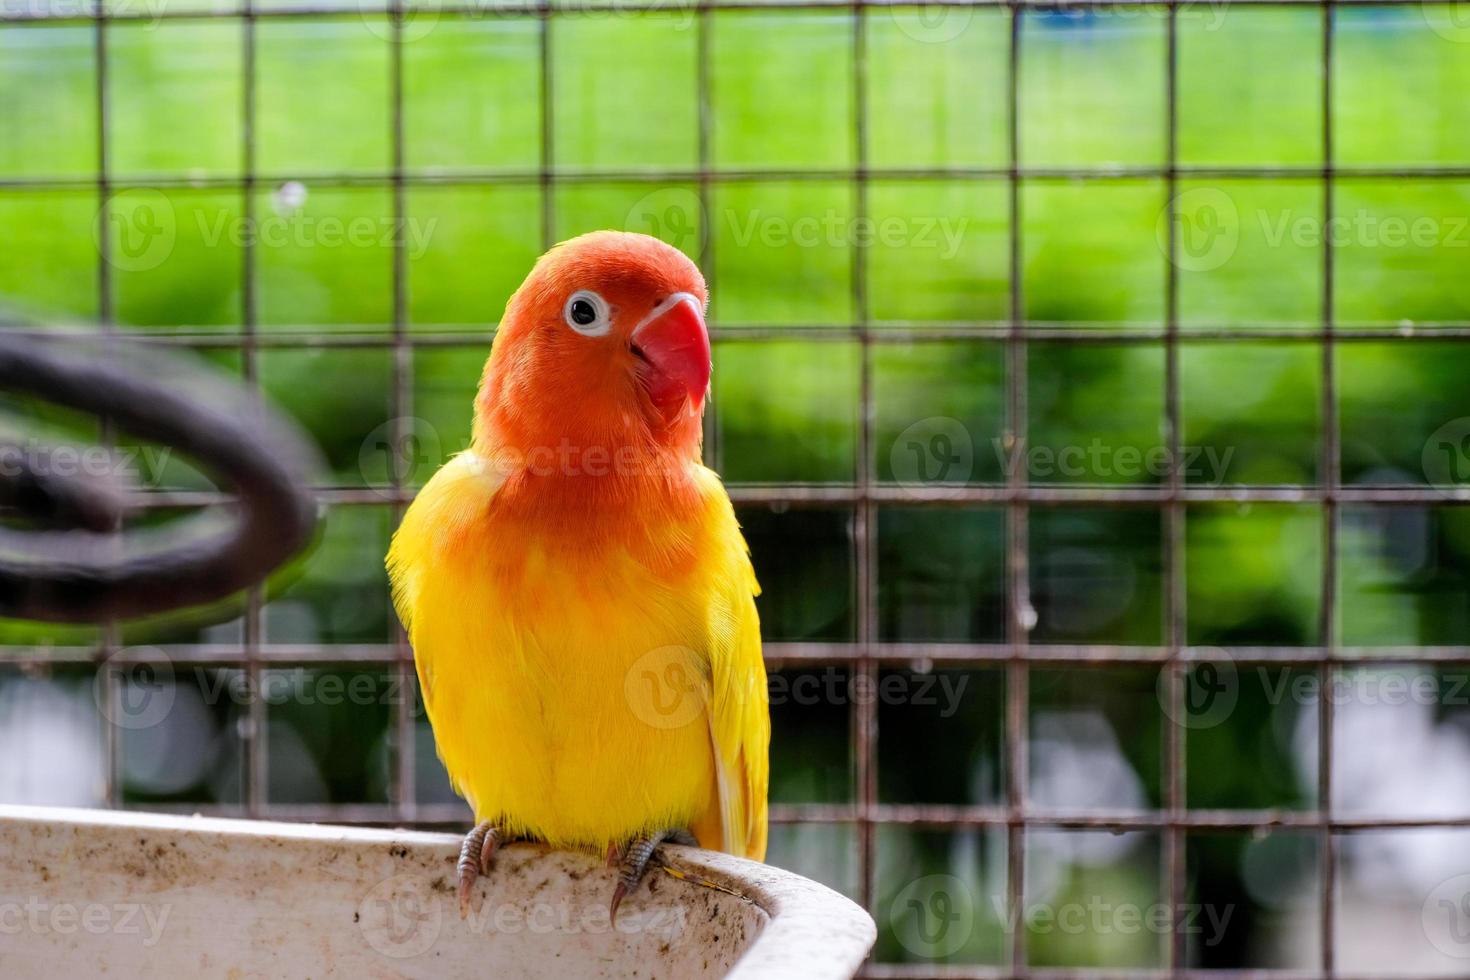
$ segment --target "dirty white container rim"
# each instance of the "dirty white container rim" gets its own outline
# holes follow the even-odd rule
[[[766,865],[694,848],[667,847],[668,863],[623,903],[615,929],[605,916],[616,874],[593,855],[516,844],[500,850],[468,920],[460,920],[454,885],[460,838],[446,834],[143,813],[0,805],[0,975],[12,980],[107,974],[112,978],[173,976],[409,978],[496,977],[722,977],[836,980],[856,974],[875,940],[874,921],[851,901],[815,881]]]

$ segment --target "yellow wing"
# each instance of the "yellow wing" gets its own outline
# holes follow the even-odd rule
[[[728,496],[714,473],[700,466],[701,485],[715,512],[714,518],[722,523],[719,536],[726,565],[726,593],[712,605],[709,644],[711,692],[708,716],[716,763],[720,810],[721,850],[763,861],[767,844],[769,752],[770,728],[767,685],[755,599],[760,590]]]

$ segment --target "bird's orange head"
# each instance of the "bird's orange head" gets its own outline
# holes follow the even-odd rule
[[[701,417],[711,375],[711,348],[705,323],[706,287],[699,269],[680,251],[656,239],[639,234],[600,230],[561,243],[543,255],[508,303],[486,366],[476,404],[475,442],[522,453],[543,452],[550,447],[582,452],[632,450],[642,455],[673,451],[686,458],[698,455]]]

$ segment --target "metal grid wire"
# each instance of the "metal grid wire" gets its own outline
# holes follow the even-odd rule
[[[852,182],[857,221],[866,219],[870,179],[1005,179],[1008,187],[1008,317],[1004,322],[871,323],[864,250],[852,249],[853,322],[817,327],[713,327],[717,343],[759,343],[776,339],[853,342],[862,347],[856,481],[845,485],[731,486],[736,504],[851,508],[856,641],[767,643],[769,665],[844,665],[875,690],[880,668],[926,661],[945,666],[1005,668],[1003,806],[894,805],[878,801],[876,703],[856,697],[849,706],[856,779],[855,803],[774,805],[773,823],[851,825],[857,827],[860,901],[875,914],[875,838],[878,827],[1004,828],[1007,838],[1006,900],[1012,910],[1023,903],[1028,828],[1159,830],[1163,839],[1163,891],[1172,910],[1187,902],[1185,839],[1189,830],[1315,830],[1319,861],[1320,971],[1188,969],[1185,931],[1171,927],[1163,969],[1093,970],[1029,966],[1025,928],[1012,929],[1003,966],[867,965],[870,977],[1362,977],[1335,961],[1336,850],[1339,836],[1372,829],[1470,828],[1470,812],[1437,819],[1359,819],[1333,813],[1333,698],[1319,699],[1317,805],[1304,811],[1189,809],[1185,793],[1186,726],[1165,723],[1164,807],[1127,812],[1040,808],[1027,800],[1029,675],[1032,666],[1158,665],[1165,673],[1169,716],[1183,717],[1190,665],[1217,659],[1219,650],[1189,647],[1185,633],[1184,533],[1187,504],[1283,502],[1320,505],[1322,554],[1319,646],[1229,647],[1235,662],[1311,666],[1325,692],[1340,666],[1400,663],[1470,664],[1470,646],[1350,648],[1340,645],[1336,620],[1339,511],[1342,505],[1458,505],[1470,498],[1429,487],[1341,487],[1334,349],[1339,342],[1470,339],[1470,323],[1339,331],[1334,317],[1334,244],[1322,242],[1321,321],[1313,330],[1250,325],[1180,329],[1176,188],[1182,177],[1310,178],[1321,182],[1324,227],[1332,221],[1336,177],[1470,179],[1470,167],[1347,168],[1334,165],[1332,124],[1334,11],[1360,0],[1236,0],[1246,6],[1307,8],[1321,11],[1321,167],[1186,167],[1177,163],[1178,0],[1095,0],[1042,6],[1006,0],[942,0],[929,8],[983,7],[1007,11],[1009,21],[1007,166],[878,169],[868,165],[865,11],[890,4],[844,0],[703,0],[697,4],[698,170],[568,172],[554,167],[552,36],[558,13],[552,2],[496,4],[494,13],[539,18],[541,139],[539,168],[530,172],[472,171],[418,175],[405,170],[403,43],[412,8],[397,0],[380,9],[390,28],[391,168],[387,173],[267,174],[256,169],[256,27],[260,19],[358,17],[336,6],[256,7],[248,0],[240,11],[108,11],[103,0],[89,17],[0,10],[0,23],[94,23],[98,145],[95,177],[0,178],[0,189],[93,189],[104,206],[120,188],[238,188],[245,222],[254,220],[257,189],[299,178],[316,186],[388,186],[396,228],[406,220],[409,185],[540,184],[542,245],[554,242],[554,185],[587,181],[695,184],[706,215],[713,183],[738,181],[839,179]],[[1004,486],[916,487],[879,486],[874,479],[873,347],[946,340],[1003,341],[1006,352],[1004,445],[1026,446],[1028,342],[1155,344],[1165,353],[1164,429],[1168,444],[1168,476],[1162,486],[1068,487],[1031,485],[1022,453],[1011,451]],[[1063,169],[1020,166],[1018,92],[1023,16],[1031,10],[1157,7],[1166,16],[1165,161],[1160,167]],[[711,166],[710,13],[738,9],[837,10],[851,13],[853,127],[857,158],[853,169],[729,171]],[[1120,325],[1077,328],[1027,321],[1023,307],[1021,189],[1029,180],[1103,180],[1161,178],[1168,203],[1163,328]],[[118,179],[109,168],[108,23],[143,19],[240,21],[244,82],[239,177],[164,176]],[[1199,341],[1321,344],[1320,481],[1312,486],[1186,487],[1181,449],[1180,346]],[[1031,510],[1075,504],[1162,510],[1163,642],[1157,646],[1032,644],[1028,520]],[[266,800],[265,705],[259,696],[261,671],[284,665],[381,665],[394,672],[404,691],[414,690],[413,657],[401,630],[392,644],[295,645],[263,643],[261,588],[248,595],[242,645],[177,645],[145,650],[120,649],[118,629],[108,627],[98,648],[0,648],[4,663],[130,663],[162,650],[172,663],[243,667],[250,680],[243,805],[202,809],[231,815],[344,822],[459,826],[468,812],[460,806],[415,801],[413,697],[399,697],[393,706],[390,804],[275,805]],[[933,507],[1003,504],[1006,510],[1006,639],[999,643],[912,643],[879,641],[875,534],[878,510],[889,503]],[[413,413],[414,350],[489,340],[492,329],[409,332],[406,246],[400,235],[393,247],[391,332],[258,329],[256,244],[243,245],[240,333],[127,330],[150,343],[238,350],[247,382],[257,383],[257,355],[264,348],[386,348],[392,351],[392,414],[403,438]],[[102,330],[114,329],[109,237],[100,234],[96,274]],[[328,487],[319,496],[331,507],[382,504],[383,491]],[[114,726],[107,725],[107,800],[121,806],[120,747]],[[224,499],[217,493],[151,491],[157,506],[200,505]],[[652,2],[581,3],[577,11],[667,11],[668,3]],[[413,495],[395,467],[390,497],[396,521]],[[714,245],[707,220],[700,227],[700,265],[712,274]],[[483,5],[434,7],[442,16],[485,14]],[[1374,6],[1418,5],[1419,0],[1370,0]]]

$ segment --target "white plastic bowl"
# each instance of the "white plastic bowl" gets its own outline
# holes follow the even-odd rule
[[[874,922],[853,903],[816,882],[764,865],[692,848],[669,847],[670,864],[680,875],[656,869],[622,905],[615,929],[606,914],[615,877],[596,857],[516,843],[498,852],[492,873],[478,885],[477,906],[465,922],[458,915],[455,869],[459,840],[452,835],[76,809],[0,806],[0,976],[12,980],[59,980],[71,977],[325,978],[592,977],[685,978],[712,977],[834,979],[855,974],[875,939]]]

